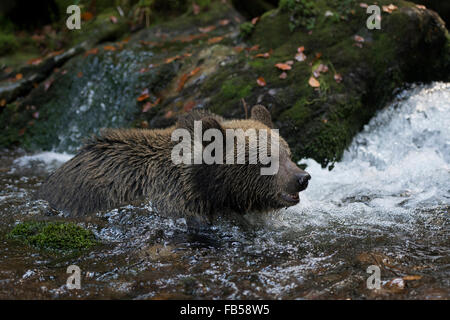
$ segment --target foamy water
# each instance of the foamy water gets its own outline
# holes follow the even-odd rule
[[[311,159],[300,162],[307,164],[307,170],[312,176],[308,189],[300,194],[301,198],[300,204],[276,215],[282,225],[325,225],[331,221],[336,221],[356,227],[372,227],[376,225],[394,225],[407,227],[409,222],[413,222],[414,209],[421,209],[450,204],[450,84],[438,83],[427,87],[415,86],[411,89],[400,93],[397,100],[379,112],[354,139],[351,145],[345,153],[341,162],[337,163],[332,171],[323,168],[315,161]]]

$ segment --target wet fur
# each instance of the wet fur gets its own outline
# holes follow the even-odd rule
[[[35,196],[47,200],[51,206],[73,215],[82,215],[115,208],[125,204],[150,200],[153,208],[164,215],[188,217],[211,217],[215,214],[225,214],[232,212],[241,214],[251,211],[265,211],[286,206],[279,202],[278,197],[281,187],[279,176],[260,176],[260,165],[245,164],[241,165],[186,165],[182,164],[176,165],[171,161],[171,150],[178,142],[171,141],[171,133],[177,127],[192,129],[193,121],[201,119],[205,130],[209,127],[249,129],[247,128],[266,129],[272,126],[269,111],[253,107],[252,119],[226,121],[219,116],[203,111],[194,111],[179,119],[177,125],[166,129],[149,130],[145,129],[107,129],[102,131],[100,135],[92,138],[83,146],[77,155],[50,175]],[[283,139],[281,150],[285,156],[289,156],[289,148]]]

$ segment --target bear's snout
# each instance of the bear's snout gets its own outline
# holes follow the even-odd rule
[[[295,177],[299,188],[299,192],[304,190],[307,188],[308,184],[308,182],[311,178],[311,176],[306,172],[302,172],[304,173],[296,174]]]

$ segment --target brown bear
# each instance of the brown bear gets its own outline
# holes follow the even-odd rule
[[[275,174],[261,175],[261,168],[271,164],[250,163],[250,139],[246,136],[243,149],[236,146],[238,139],[233,139],[234,158],[245,153],[244,163],[229,164],[222,162],[209,164],[181,163],[173,161],[173,151],[178,142],[173,140],[173,134],[176,129],[184,129],[188,132],[194,132],[194,124],[201,121],[203,133],[210,129],[225,133],[232,129],[253,129],[257,132],[265,130],[272,136],[271,130],[273,126],[269,111],[262,105],[252,107],[250,120],[225,120],[221,117],[201,110],[195,110],[179,118],[175,126],[164,129],[106,129],[86,142],[77,155],[50,175],[37,192],[37,198],[47,200],[51,206],[72,215],[83,215],[113,208],[139,201],[150,201],[151,205],[159,214],[190,218],[204,218],[208,220],[215,215],[242,214],[252,211],[267,211],[295,205],[299,202],[298,193],[307,187],[310,175],[293,164],[288,144],[280,136],[278,151],[279,168]],[[185,159],[189,160],[195,155],[187,154]]]

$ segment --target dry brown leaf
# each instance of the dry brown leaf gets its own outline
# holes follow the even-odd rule
[[[111,45],[107,45],[102,48],[106,51],[115,51],[116,49],[117,48]]]
[[[137,102],[138,101],[140,102],[145,100],[149,98],[149,94],[143,94],[141,95],[137,98]]]
[[[31,59],[27,61],[27,64],[36,65],[38,65],[43,61],[42,58],[34,58],[36,59]]]
[[[281,79],[286,79],[287,77],[287,73],[286,72],[282,72],[279,77]]]
[[[93,18],[93,14],[90,12],[85,12],[81,14],[81,19],[85,21],[88,21],[92,19]]]
[[[111,23],[116,24],[118,21],[118,19],[114,16],[110,16],[110,19]]]
[[[334,76],[335,81],[338,83],[342,82],[343,78],[342,77],[339,73],[335,73]]]
[[[259,48],[260,46],[257,44],[249,48],[246,49],[250,52],[253,51],[255,51],[259,50]]]
[[[418,4],[416,4],[416,7],[419,9],[426,10],[426,6]]]
[[[1,99],[0,102],[0,107],[5,107],[7,103],[6,99]]]
[[[205,27],[200,27],[198,28],[201,33],[207,33],[212,31],[217,27],[213,25]]]
[[[189,101],[184,104],[183,109],[185,112],[189,112],[191,110],[195,107],[196,103],[195,101]]]
[[[299,46],[297,50],[298,52],[299,53],[305,52],[303,51],[305,50],[304,46],[300,46],[300,48]]]
[[[219,23],[221,26],[225,26],[229,24],[230,22],[230,20],[226,19],[222,19],[224,20],[220,20]]]
[[[221,36],[217,36],[219,37],[215,37],[208,39],[208,43],[211,44],[217,43],[223,40],[223,37]]]
[[[361,8],[368,8],[368,4],[366,3],[361,3],[359,4]]]
[[[296,60],[300,62],[302,62],[306,60],[307,59],[306,55],[302,52],[300,52],[295,55],[295,60]]]
[[[80,78],[83,76],[83,71],[82,73],[81,71],[77,73],[77,77]]]
[[[291,66],[285,63],[278,63],[274,65],[276,66],[274,67],[276,67],[281,70],[285,71],[286,70],[291,70],[292,68]]]
[[[252,19],[251,22],[253,25],[257,25],[256,24],[259,20],[261,18],[258,17],[256,17]]]
[[[194,2],[192,3],[193,11],[194,15],[198,15],[200,12],[200,6],[198,5]]]
[[[51,79],[47,80],[44,84],[44,91],[48,91],[48,90],[52,84],[54,80],[55,79]]]
[[[386,6],[382,6],[382,9],[384,12],[391,13],[399,8],[393,4],[390,4]]]
[[[143,114],[144,113],[146,112],[155,106],[158,105],[161,99],[159,98],[157,98],[157,99],[154,103],[148,102],[145,103],[142,109]]]
[[[269,58],[270,56],[270,52],[265,52],[267,53],[260,53],[255,55],[254,58]]]
[[[165,62],[166,63],[170,63],[175,60],[179,59],[182,57],[179,55],[172,57],[166,59]]]
[[[21,80],[23,78],[23,74],[21,73],[19,73],[15,75],[15,80]]]
[[[97,48],[93,48],[93,49],[86,51],[84,56],[87,56],[93,54],[98,54],[99,49]]]
[[[403,279],[404,280],[410,281],[419,280],[423,277],[419,275],[407,275],[409,276],[404,276]]]
[[[355,41],[359,43],[361,43],[365,42],[365,39],[362,37],[358,35],[355,35],[354,38]]]
[[[266,82],[264,78],[262,77],[258,77],[257,80],[256,79],[258,85],[262,87],[266,86]]]
[[[165,115],[164,117],[167,119],[167,118],[171,118],[173,116],[174,112],[171,110],[169,110]]]
[[[310,77],[309,81],[308,82],[311,87],[316,88],[320,87],[320,84],[318,80],[313,77]]]

